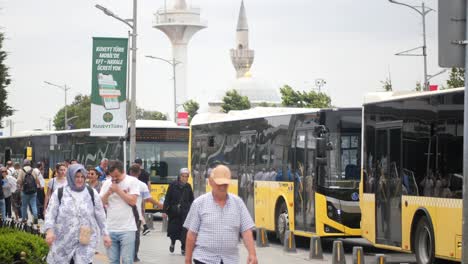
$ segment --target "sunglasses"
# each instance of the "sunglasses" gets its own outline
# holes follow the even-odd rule
[[[2,170],[1,173],[7,173],[7,171],[6,170]]]

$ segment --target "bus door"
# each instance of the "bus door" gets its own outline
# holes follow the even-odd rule
[[[246,132],[241,132],[240,139],[239,167],[238,176],[238,193],[245,203],[253,219],[255,220],[254,201],[254,176],[255,174],[254,169],[255,167],[256,131],[244,131]]]
[[[376,165],[376,193],[375,197],[376,201],[375,205],[376,219],[376,242],[380,244],[384,244],[401,247],[402,234],[401,211],[402,184],[401,175],[402,169],[401,167],[402,137],[401,133],[402,129],[402,121],[393,121],[391,122],[378,123],[376,126],[376,138],[375,136],[376,155],[375,159]]]
[[[207,173],[208,169],[206,162],[207,156],[206,150],[208,145],[208,135],[202,135],[194,137],[192,145],[192,155],[191,160],[192,164],[191,164],[193,184],[194,193],[195,197],[197,197],[205,193],[206,193],[206,178],[208,177]]]
[[[315,164],[316,152],[316,138],[313,130],[298,130],[296,134],[295,147],[295,159],[294,174],[288,175],[289,180],[294,180],[295,220],[295,229],[311,232],[315,232],[316,228],[315,223],[315,196],[316,168]]]

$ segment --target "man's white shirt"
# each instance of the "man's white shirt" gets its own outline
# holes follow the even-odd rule
[[[137,229],[133,212],[132,207],[127,203],[116,193],[112,193],[108,198],[107,211],[107,226],[109,232],[119,232],[136,231]],[[124,179],[118,183],[119,186],[125,193],[140,196],[139,180],[131,176],[126,175]],[[101,188],[100,195],[102,197],[106,194],[110,187],[112,183],[111,179],[107,179],[103,184]]]

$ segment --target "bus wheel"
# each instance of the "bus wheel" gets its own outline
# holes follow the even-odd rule
[[[289,220],[288,213],[286,205],[282,203],[278,211],[276,218],[276,233],[278,240],[279,238],[281,245],[282,243],[283,245],[286,232],[287,231],[289,230]]]
[[[417,263],[422,264],[430,264],[434,263],[435,257],[435,253],[434,234],[432,229],[426,217],[422,217],[419,221],[416,228],[415,232],[414,247],[414,252],[416,256]]]

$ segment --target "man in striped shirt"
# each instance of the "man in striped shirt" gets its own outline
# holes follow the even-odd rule
[[[186,242],[186,253],[185,264],[191,264],[193,259],[194,264],[239,264],[239,259],[238,243],[240,233],[248,252],[247,264],[258,264],[257,260],[252,230],[254,223],[244,203],[239,197],[228,193],[228,188],[231,177],[231,173],[228,167],[219,164],[210,174],[209,183],[213,191],[199,197],[194,201],[184,224],[184,227],[188,230]]]

